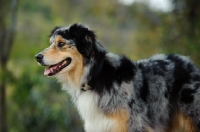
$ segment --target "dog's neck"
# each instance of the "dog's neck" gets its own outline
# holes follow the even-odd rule
[[[92,70],[91,71],[90,75],[91,77],[87,83],[83,83],[81,86],[81,90],[83,91],[92,90],[94,89],[95,81],[97,80],[100,73],[102,69],[104,62],[104,60],[105,56],[103,56],[99,63],[94,65]]]
[[[73,82],[68,74],[64,78],[63,76],[59,77],[57,77],[58,81],[63,85],[63,89],[68,91],[72,95],[76,93],[77,94],[83,92],[85,92],[89,90],[94,90],[96,81],[98,80],[99,75],[102,70],[104,63],[105,57],[106,59],[106,54],[103,54],[99,60],[99,61],[92,64],[93,63],[89,63],[84,67],[82,75],[79,80],[79,83],[74,83],[74,80]]]

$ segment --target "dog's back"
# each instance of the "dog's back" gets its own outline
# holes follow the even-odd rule
[[[143,100],[136,104],[131,104],[132,107],[138,107],[134,105],[146,106],[143,108],[144,112],[144,118],[148,123],[151,127],[160,126],[168,126],[164,129],[168,132],[176,132],[174,131],[183,132],[195,132],[200,131],[200,72],[198,68],[194,66],[194,64],[187,57],[176,55],[156,55],[147,60],[143,60],[138,62],[137,64],[142,73],[143,79],[140,86],[136,85],[135,87],[138,87],[137,91],[138,99]],[[138,80],[135,81],[139,82]]]

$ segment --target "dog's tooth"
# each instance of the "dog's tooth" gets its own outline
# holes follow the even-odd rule
[[[67,63],[67,61],[65,59],[64,62],[61,64],[63,65]]]
[[[53,69],[50,69],[51,72],[53,72]]]

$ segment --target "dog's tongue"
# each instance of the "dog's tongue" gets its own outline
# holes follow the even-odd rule
[[[44,75],[46,75],[50,74],[51,70],[50,72],[50,68],[46,68],[44,72]]]
[[[55,66],[50,66],[50,67],[45,69],[44,74],[44,75],[48,75],[52,72],[50,71],[54,71],[52,70],[57,68],[57,65],[53,65]]]

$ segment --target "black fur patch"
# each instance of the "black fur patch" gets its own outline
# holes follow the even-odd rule
[[[195,86],[195,90],[199,89],[200,87],[200,83],[196,83],[198,84],[195,84],[194,88]]]
[[[193,77],[193,81],[200,81],[200,75],[196,73],[194,73]]]
[[[139,68],[141,69],[143,77],[143,80],[142,85],[139,91],[140,91],[140,95],[139,93],[140,96],[139,97],[145,102],[147,102],[147,100],[149,93],[149,88],[147,78],[145,77],[145,73],[149,71],[147,71],[145,70],[143,65],[141,64],[139,64]]]
[[[145,102],[147,102],[147,100],[149,93],[149,89],[148,82],[144,76],[143,79],[143,83],[141,84],[143,84],[140,90],[140,98]]]
[[[130,81],[134,79],[135,72],[134,70],[136,69],[136,65],[135,67],[134,63],[124,56],[123,56],[121,60],[119,61],[121,61],[121,65],[116,69],[116,81],[120,84],[124,81],[126,82]],[[131,70],[126,70],[129,69]]]
[[[54,34],[59,35],[68,40],[73,40],[72,36],[69,34],[68,30],[57,30],[59,31],[55,31],[57,32]]]
[[[116,70],[114,66],[110,64],[111,63],[107,60],[104,60],[104,65],[103,63],[102,69],[100,73],[99,77],[95,83],[95,91],[100,94],[102,94],[104,89],[110,92],[112,88],[113,82],[114,84]]]
[[[194,96],[193,95],[196,91],[192,89],[186,88],[182,90],[180,97],[181,102],[185,103],[189,104],[187,103],[192,103],[194,99]]]
[[[197,125],[197,126],[200,131],[200,121]]]
[[[102,69],[100,73],[99,77],[95,83],[95,91],[100,94],[105,90],[109,92],[111,92],[111,89],[113,89],[113,83],[118,83],[116,84],[121,85],[122,82],[128,82],[132,80],[133,80],[135,74],[134,69],[135,69],[135,65],[128,59],[124,56],[123,56],[121,60],[120,59],[121,63],[119,67],[117,67],[113,66],[112,63],[109,62],[109,60],[104,60],[104,65],[103,63]],[[131,70],[126,70],[129,69]]]
[[[85,56],[83,57],[90,58],[92,55],[93,54],[97,52],[93,51],[92,50],[96,49],[95,45],[96,39],[95,41],[96,37],[94,33],[94,32],[83,26],[79,24],[72,24],[74,25],[70,26],[69,31],[70,35],[73,37],[76,44],[76,46],[79,52],[83,55]]]
[[[175,65],[174,70],[174,76],[175,80],[172,88],[171,86],[169,90],[171,96],[170,97],[171,103],[174,103],[174,100],[177,100],[178,94],[180,91],[183,85],[184,84],[189,82],[190,78],[190,73],[192,72],[191,69],[192,69],[189,63],[187,67],[190,67],[189,69],[186,68],[186,62],[182,60],[179,56],[171,54],[172,55],[168,55],[167,59],[171,60],[174,65]]]

